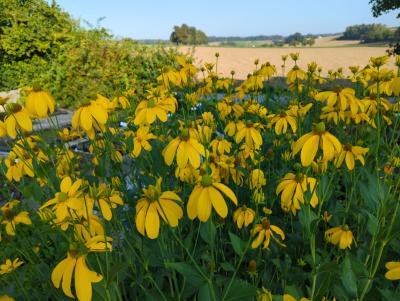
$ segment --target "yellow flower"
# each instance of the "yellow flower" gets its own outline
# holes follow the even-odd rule
[[[278,244],[283,246],[283,244],[275,237],[274,233],[278,235],[283,240],[285,239],[285,235],[283,231],[278,227],[274,225],[271,225],[269,220],[266,216],[261,219],[261,223],[255,225],[251,232],[251,236],[253,237],[257,235],[257,236],[253,241],[251,245],[252,249],[258,248],[263,242],[263,249],[268,249],[270,242],[271,238],[277,242]]]
[[[238,204],[237,198],[231,189],[227,186],[219,182],[212,178],[213,177],[207,174],[200,178],[198,184],[194,188],[189,197],[189,200],[187,206],[187,211],[188,215],[191,220],[195,219],[197,217],[200,221],[205,222],[210,218],[212,206],[220,217],[225,218],[228,213],[228,208],[226,203],[221,192],[224,194],[236,205]]]
[[[305,72],[296,65],[288,72],[287,77],[287,83],[295,83],[299,81],[300,80],[305,80],[307,76]]]
[[[300,204],[304,204],[304,195],[307,190],[313,193],[310,200],[310,204],[314,209],[318,203],[318,198],[316,192],[316,178],[308,177],[302,174],[287,173],[277,186],[276,190],[276,194],[282,193],[281,196],[281,205],[282,209],[286,212],[291,211],[295,215],[297,211],[301,209]]]
[[[112,218],[112,209],[117,208],[117,205],[123,205],[124,203],[121,197],[121,193],[115,190],[108,187],[105,183],[101,183],[98,187],[92,185],[89,189],[89,197],[85,200],[89,201],[86,203],[87,207],[84,211],[88,210],[89,216],[93,210],[93,206],[95,201],[100,209],[103,216],[109,222]]]
[[[115,105],[113,106],[118,106],[118,105],[123,109],[127,109],[125,108],[130,107],[130,103],[128,99],[124,96],[118,96],[113,99],[112,102]]]
[[[169,142],[163,151],[163,156],[166,164],[169,166],[171,165],[176,155],[177,163],[180,168],[184,168],[189,162],[194,168],[198,168],[200,165],[200,155],[205,156],[204,147],[195,139],[190,137],[187,129],[183,129],[181,135]]]
[[[275,116],[276,115],[271,115],[271,126],[275,124],[275,133],[278,135],[287,133],[288,125],[289,124],[294,134],[297,130],[297,123],[295,118],[291,115],[291,111],[287,111]]]
[[[71,298],[75,298],[71,290],[71,283],[73,274],[74,274],[75,284],[74,286],[76,295],[79,301],[92,301],[92,283],[100,282],[103,278],[101,275],[89,269],[86,263],[86,257],[88,252],[98,252],[111,251],[112,247],[111,242],[112,242],[112,238],[99,235],[86,239],[81,237],[82,241],[72,243],[69,250],[66,258],[59,262],[52,272],[51,277],[53,285],[57,288],[62,287],[64,294]]]
[[[342,111],[344,111],[349,107],[352,113],[355,114],[360,110],[362,110],[363,106],[359,99],[355,98],[355,90],[350,88],[340,88],[340,87],[333,91],[327,91],[318,93],[315,97],[316,100],[321,101],[325,101],[328,107],[336,107]]]
[[[301,149],[301,162],[303,166],[309,166],[313,161],[316,155],[319,148],[321,148],[323,152],[323,159],[328,160],[332,160],[338,152],[339,153],[342,149],[342,145],[338,139],[327,131],[325,129],[325,125],[322,121],[314,126],[313,131],[302,136],[292,145],[292,151],[295,156]]]
[[[29,89],[29,90],[26,102],[26,107],[29,111],[34,117],[44,118],[48,116],[49,114],[54,112],[55,107],[55,103],[54,99],[51,95],[46,92],[42,90],[37,90],[33,88],[34,89]]]
[[[7,295],[1,295],[0,297],[0,301],[15,301],[15,299]]]
[[[325,237],[327,241],[335,245],[339,245],[339,248],[342,249],[350,248],[351,245],[353,240],[353,236],[352,232],[347,225],[344,225],[336,227],[327,230],[325,233]]]
[[[131,156],[135,157],[139,156],[142,150],[142,148],[147,151],[152,151],[152,147],[148,140],[154,139],[157,137],[156,136],[149,132],[149,127],[144,126],[139,128],[135,134],[134,139],[134,148],[132,152],[131,151]]]
[[[225,153],[230,153],[232,145],[230,142],[224,139],[220,136],[217,137],[217,138],[212,141],[211,142],[211,146],[214,154],[217,154],[222,155]]]
[[[365,161],[363,156],[369,151],[369,148],[365,148],[358,146],[353,146],[349,144],[345,144],[347,145],[343,145],[342,151],[338,154],[336,159],[335,162],[336,167],[339,168],[342,164],[344,160],[346,163],[346,165],[349,170],[353,170],[355,166],[355,160],[359,160],[363,166],[364,164],[365,166]]]
[[[262,288],[261,290],[257,290],[256,296],[256,300],[259,301],[271,301],[273,300],[272,295],[272,293],[267,289],[263,287]]]
[[[261,187],[266,185],[266,179],[264,173],[261,169],[254,169],[250,174],[250,180],[249,178],[250,184],[251,185],[249,185],[251,189],[261,188]]]
[[[322,174],[326,172],[328,167],[328,161],[322,158],[320,158],[310,164],[314,172],[317,173]]]
[[[144,188],[142,197],[138,201],[136,205],[136,212],[135,221],[138,232],[144,236],[145,235],[151,239],[157,238],[159,234],[160,222],[160,215],[165,223],[172,227],[176,227],[179,221],[183,216],[183,209],[177,204],[182,202],[181,198],[173,191],[166,191],[162,192],[161,187],[161,177],[156,181],[156,185],[149,185],[148,188]]]
[[[108,118],[108,113],[106,109],[97,101],[91,101],[90,103],[79,108],[74,114],[72,120],[72,127],[75,129],[82,128],[86,133],[90,139],[94,139],[95,133],[95,129],[103,131]]]
[[[32,132],[32,121],[29,113],[27,109],[16,103],[10,103],[6,108],[7,113],[7,117],[5,118],[4,123],[8,136],[15,139],[17,135],[17,131],[21,131],[22,133],[27,132]]]
[[[233,219],[239,229],[240,229],[244,226],[246,227],[250,225],[253,221],[255,216],[255,211],[252,209],[245,206],[242,206],[235,210],[234,214],[233,215]]]
[[[10,182],[14,180],[14,181],[19,182],[21,179],[23,175],[23,171],[21,163],[17,158],[16,154],[14,152],[10,152],[8,156],[4,161],[5,164],[7,168],[6,177]]]
[[[83,181],[79,179],[74,182],[72,182],[71,178],[68,176],[64,177],[60,184],[60,192],[56,192],[55,197],[47,202],[41,206],[39,210],[40,210],[49,206],[52,206],[52,210],[54,211],[57,218],[57,222],[62,222],[67,217],[76,217],[76,215],[81,216],[83,215],[84,207],[84,203],[81,197],[82,193],[80,189],[82,182]]]
[[[140,102],[135,111],[135,115],[134,124],[137,125],[148,124],[152,124],[158,118],[162,122],[166,122],[168,118],[168,112],[174,113],[176,109],[176,99],[173,97],[166,94],[162,91],[155,89],[152,90],[148,91],[147,99]]]
[[[18,257],[14,260],[6,259],[5,263],[0,265],[0,275],[2,275],[10,273],[14,271],[25,262],[21,261]]]
[[[8,202],[1,207],[0,206],[0,211],[1,211],[5,219],[1,221],[1,224],[4,224],[6,228],[6,233],[11,236],[14,236],[16,233],[16,225],[20,224],[31,225],[32,223],[29,217],[29,213],[26,211],[22,211],[18,213],[14,212],[13,209],[16,206],[20,203],[17,199],[12,201]]]
[[[373,67],[380,67],[387,63],[388,59],[389,61],[389,56],[385,55],[384,56],[376,57],[372,57],[371,56],[370,61]]]
[[[387,262],[385,265],[385,266],[388,270],[385,274],[385,278],[389,280],[399,280],[400,278],[400,262],[396,261],[391,261],[393,262]]]
[[[245,139],[245,141],[246,145],[250,148],[260,149],[261,146],[263,142],[262,139],[260,132],[261,125],[257,123],[253,123],[249,121],[245,123],[240,121],[237,125],[237,132],[235,138],[235,142],[240,144],[242,140]]]

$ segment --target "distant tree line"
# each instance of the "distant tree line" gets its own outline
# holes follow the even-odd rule
[[[315,36],[313,35],[302,35],[301,33],[297,32],[291,35],[290,35],[284,39],[284,43],[288,44],[291,46],[295,46],[299,45],[306,46],[311,46],[315,44]]]
[[[358,24],[360,25],[355,25],[347,27],[341,39],[346,40],[360,40],[365,43],[378,42],[386,42],[393,41],[395,37],[395,30],[389,28],[385,25],[381,24]]]
[[[191,26],[185,25],[187,24],[183,24],[180,26],[174,26],[173,32],[171,33],[170,37],[170,41],[177,44],[191,45],[206,44],[208,43],[208,39],[205,33],[202,31]]]
[[[224,42],[245,41],[263,41],[267,40],[276,41],[282,40],[285,38],[281,35],[259,35],[255,36],[248,36],[244,37],[236,36],[212,36],[208,37],[208,41],[211,42]]]

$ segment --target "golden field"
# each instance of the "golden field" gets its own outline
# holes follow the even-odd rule
[[[351,74],[347,67],[356,65],[363,66],[368,65],[370,57],[377,57],[385,54],[386,47],[345,47],[319,48],[315,47],[307,48],[246,48],[224,47],[213,47],[199,46],[194,48],[186,46],[178,48],[180,52],[187,53],[193,51],[195,59],[195,63],[198,67],[206,62],[215,62],[215,52],[220,54],[218,62],[218,73],[223,76],[230,76],[230,72],[234,70],[236,79],[245,79],[249,71],[254,69],[254,63],[255,59],[259,59],[261,64],[267,61],[277,66],[278,75],[282,74],[281,66],[282,64],[281,55],[297,52],[300,54],[299,66],[306,69],[307,63],[314,61],[323,68],[322,75],[326,75],[328,70],[342,67],[345,75]],[[293,63],[287,60],[286,71],[293,67]],[[387,66],[390,68],[394,68],[394,61],[392,58]]]

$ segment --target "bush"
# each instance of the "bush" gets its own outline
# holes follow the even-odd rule
[[[46,89],[52,93],[61,107],[77,107],[95,93],[101,93],[110,97],[134,87],[136,81],[147,84],[155,81],[162,68],[175,65],[175,56],[176,52],[173,48],[165,49],[158,47],[143,46],[129,39],[116,40],[104,28],[98,28],[87,30],[82,28],[55,4],[49,6],[44,0],[32,0],[26,1],[8,0],[1,3],[0,22],[0,90],[9,90],[21,87],[36,85]]]

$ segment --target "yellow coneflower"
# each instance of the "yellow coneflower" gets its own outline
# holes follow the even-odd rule
[[[104,183],[102,183],[98,186],[91,186],[89,189],[89,195],[86,199],[86,209],[90,215],[93,210],[94,203],[96,203],[100,210],[104,218],[109,222],[112,218],[112,209],[114,209],[118,206],[122,206],[124,203],[121,196],[121,193],[109,187]]]
[[[244,139],[247,146],[251,148],[259,149],[263,143],[261,134],[260,133],[260,129],[262,126],[258,123],[254,123],[249,121],[245,123],[241,122],[237,124],[237,130],[238,128],[235,138],[235,142],[240,144],[243,139]]]
[[[170,141],[163,151],[163,156],[166,164],[169,166],[171,165],[176,155],[177,164],[180,168],[184,168],[189,161],[194,168],[198,168],[200,165],[200,156],[205,156],[205,151],[203,146],[195,139],[190,137],[188,129],[183,129],[180,136]]]
[[[236,206],[238,203],[237,198],[231,189],[227,186],[217,181],[216,177],[214,178],[210,175],[206,174],[200,178],[197,184],[194,188],[189,197],[187,208],[188,217],[192,220],[197,217],[200,221],[205,222],[210,218],[212,207],[220,217],[225,218],[228,213],[228,208],[223,196],[221,192],[230,199]]]
[[[390,261],[392,262],[387,262],[385,265],[386,269],[388,269],[388,270],[385,274],[385,278],[389,280],[399,280],[400,278],[400,262],[398,261]]]
[[[72,127],[76,130],[82,128],[86,133],[90,139],[94,139],[95,135],[95,129],[103,130],[108,118],[108,113],[104,106],[100,105],[98,101],[91,101],[90,103],[83,106],[78,109],[74,114],[72,120]]]
[[[140,154],[142,150],[143,149],[147,151],[151,151],[152,150],[152,146],[149,142],[149,140],[155,139],[157,137],[155,135],[151,133],[149,127],[145,126],[141,126],[134,135],[134,148],[132,152],[131,151],[131,156],[135,157],[135,158],[139,157]]]
[[[10,103],[6,108],[7,116],[4,121],[4,125],[8,136],[15,139],[17,135],[17,131],[21,131],[22,133],[27,132],[32,132],[32,121],[28,110],[20,105],[16,103]]]
[[[255,211],[252,209],[245,206],[242,206],[235,210],[235,211],[233,215],[233,219],[239,229],[240,229],[244,226],[245,227],[249,226],[253,221],[255,217]]]
[[[360,161],[363,166],[365,163],[365,161],[363,156],[369,151],[369,148],[365,148],[358,146],[353,146],[350,144],[344,144],[342,150],[338,155],[335,161],[335,165],[338,169],[339,168],[345,160],[346,164],[346,165],[349,170],[353,170],[355,166],[355,162],[356,160]]]
[[[34,117],[44,118],[48,116],[49,114],[54,112],[55,108],[55,102],[53,97],[45,91],[39,89],[31,88],[27,90],[29,94],[28,94],[26,102],[26,107]]]
[[[100,282],[103,278],[101,275],[89,269],[86,262],[86,258],[89,252],[102,252],[111,251],[112,247],[112,238],[103,235],[99,235],[92,237],[83,237],[76,232],[77,242],[72,243],[65,259],[58,263],[52,272],[51,279],[53,284],[57,289],[61,285],[65,295],[71,298],[74,298],[71,288],[72,277],[74,274],[75,284],[75,293],[79,301],[92,301],[92,283]]]
[[[230,153],[232,145],[230,142],[224,139],[220,136],[219,135],[216,139],[212,140],[210,145],[211,145],[213,152],[213,153],[217,154],[222,155],[225,153]]]
[[[339,248],[342,249],[350,248],[351,245],[353,240],[353,234],[352,232],[347,225],[344,225],[336,227],[327,230],[325,233],[325,237],[327,241],[335,245],[339,245]]]
[[[300,211],[300,203],[304,205],[304,196],[305,192],[309,190],[312,193],[310,201],[310,204],[314,209],[318,203],[318,199],[315,188],[317,183],[315,178],[309,177],[302,174],[287,173],[277,186],[276,191],[277,196],[281,193],[281,205],[282,209],[286,212],[291,211],[295,215],[298,209]]]
[[[17,200],[12,200],[12,201],[5,203],[2,207],[1,205],[0,210],[2,213],[4,218],[1,222],[1,224],[5,225],[7,235],[14,236],[16,233],[16,225],[20,224],[31,225],[32,223],[30,218],[29,217],[29,213],[26,211],[14,212],[13,208],[21,202]]]
[[[72,212],[75,215],[82,216],[84,212],[84,203],[82,197],[82,192],[80,189],[83,181],[79,179],[74,182],[68,176],[63,178],[60,184],[60,192],[56,192],[55,197],[51,199],[42,205],[39,210],[51,206],[57,218],[57,222],[62,222],[65,218],[70,216]]]
[[[323,152],[323,158],[329,161],[333,159],[337,153],[339,153],[342,149],[342,145],[338,139],[327,131],[325,129],[325,125],[322,121],[314,126],[313,131],[302,136],[292,145],[292,151],[295,156],[301,149],[301,162],[303,166],[309,166],[313,161],[316,155],[319,148],[321,148]]]
[[[13,260],[9,259],[6,259],[5,263],[0,265],[0,275],[2,275],[10,273],[14,271],[25,262],[22,261],[18,258],[17,258]]]
[[[250,188],[252,189],[261,188],[261,187],[266,185],[266,179],[264,173],[261,169],[255,169],[250,173],[249,184]]]
[[[153,239],[157,238],[159,234],[160,222],[160,218],[171,227],[177,227],[179,219],[183,218],[183,211],[179,204],[183,202],[181,199],[174,191],[161,191],[161,177],[156,181],[156,185],[150,185],[146,188],[143,189],[143,194],[136,205],[136,215],[135,219],[136,227],[139,233]]]
[[[296,133],[297,129],[297,123],[295,118],[296,117],[291,115],[291,111],[286,111],[288,112],[283,112],[278,115],[272,115],[270,118],[271,126],[275,125],[274,130],[275,128],[275,133],[278,135],[287,133],[288,125],[290,125],[291,128],[293,133]]]
[[[267,217],[263,217],[260,223],[256,224],[252,230],[251,231],[251,236],[253,237],[257,235],[257,236],[253,241],[251,245],[252,248],[254,249],[258,247],[263,243],[263,249],[268,249],[270,242],[271,238],[276,241],[279,245],[284,245],[274,236],[276,235],[280,236],[281,240],[285,240],[285,235],[283,231],[278,227],[274,225],[271,225],[269,220]]]

